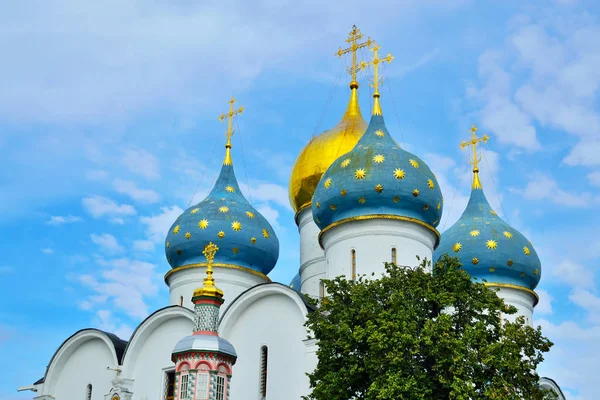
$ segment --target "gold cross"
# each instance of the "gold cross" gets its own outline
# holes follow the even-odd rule
[[[490,137],[486,134],[479,138],[477,138],[476,133],[478,129],[473,123],[470,130],[471,134],[471,140],[467,142],[463,140],[459,146],[464,150],[468,146],[472,146],[473,150],[473,161],[469,161],[473,166],[473,171],[475,175],[473,183],[473,189],[481,189],[481,185],[479,181],[478,174],[479,170],[478,165],[481,160],[481,156],[477,157],[477,144],[480,142],[486,143]]]
[[[350,33],[346,41],[350,46],[349,48],[343,49],[340,46],[338,52],[334,54],[341,58],[345,54],[352,52],[352,63],[350,67],[346,70],[351,74],[352,78],[350,85],[351,88],[358,88],[357,77],[357,73],[360,69],[357,63],[357,53],[358,49],[365,47],[369,47],[373,42],[369,37],[366,42],[361,43],[357,43],[364,35],[357,29],[356,25],[353,25],[353,29]]]
[[[118,366],[115,368],[107,367],[107,370],[111,370],[116,372],[116,377],[120,377],[119,376],[122,371],[120,367]]]
[[[232,126],[232,121],[234,116],[238,114],[242,114],[244,108],[240,106],[240,109],[234,110],[233,106],[236,100],[233,96],[229,102],[230,107],[229,108],[229,112],[223,114],[219,117],[219,121],[222,121],[227,118],[228,120],[228,124],[226,136],[227,137],[226,148],[226,155],[224,163],[226,165],[232,165],[230,153],[231,145],[231,138],[234,133]]]
[[[378,52],[381,48],[375,43],[373,43],[373,47],[371,49],[373,52],[373,60],[369,62],[362,61],[358,69],[363,70],[368,66],[373,66],[374,74],[372,83],[370,85],[374,90],[373,96],[375,100],[373,110],[373,115],[381,115],[381,109],[379,103],[379,87],[384,80],[379,75],[379,64],[385,62],[391,63],[394,58],[389,52],[385,58],[379,58]]]
[[[202,253],[205,257],[207,261],[207,268],[206,272],[207,276],[204,280],[204,284],[206,288],[206,286],[213,287],[214,285],[214,279],[212,278],[213,272],[213,263],[216,252],[220,249],[213,243],[211,242],[207,245],[206,245]]]

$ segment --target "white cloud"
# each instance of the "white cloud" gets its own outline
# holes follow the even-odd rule
[[[161,213],[150,217],[144,216],[140,218],[140,222],[145,225],[148,238],[156,243],[160,243],[164,241],[169,229],[174,222],[183,212],[181,208],[175,205],[176,206],[165,207],[161,207]]]
[[[600,323],[600,297],[599,297],[587,290],[577,288],[570,294],[569,298],[572,302],[585,309],[588,313],[591,319],[595,321],[596,323]]]
[[[131,172],[142,176],[148,179],[155,179],[160,177],[159,168],[159,161],[157,157],[144,149],[136,148],[124,149],[121,159],[121,161],[126,168]]]
[[[9,274],[14,272],[14,269],[11,267],[7,265],[0,265],[0,274]]]
[[[273,208],[266,204],[257,206],[257,211],[266,218],[273,228],[278,234],[284,231],[283,227],[280,225],[278,220],[279,216],[279,212]]]
[[[570,260],[564,260],[557,265],[552,271],[553,275],[562,282],[567,284],[575,288],[590,288],[595,285],[594,274],[589,268]]]
[[[96,218],[104,216],[128,216],[135,215],[136,211],[133,206],[125,204],[119,205],[112,200],[102,196],[90,196],[92,197],[87,197],[82,200],[82,204],[86,211]]]
[[[250,189],[248,189],[248,185],[240,182],[240,187],[247,199],[253,202],[271,202],[285,209],[291,210],[291,206],[289,202],[289,195],[286,187],[274,183],[256,182],[252,182]]]
[[[572,194],[559,188],[557,182],[548,176],[539,173],[537,174],[533,174],[532,179],[527,185],[523,193],[525,198],[531,200],[548,200],[556,204],[572,207],[586,207],[595,201],[590,193],[577,193],[577,195]]]
[[[119,193],[124,194],[128,196],[132,199],[139,202],[144,203],[152,204],[157,202],[160,198],[159,194],[153,190],[145,189],[141,189],[137,187],[136,183],[132,181],[128,181],[120,179],[115,179],[113,183],[115,190]]]
[[[46,224],[51,225],[55,225],[55,226],[74,223],[83,221],[82,220],[82,218],[77,216],[70,215],[66,216],[51,216],[51,217],[47,222],[46,220]]]
[[[148,314],[148,307],[145,301],[146,297],[153,297],[159,292],[155,282],[160,282],[160,277],[155,271],[156,265],[143,261],[121,258],[119,259],[105,260],[101,259],[96,262],[103,268],[99,275],[80,275],[79,280],[82,285],[93,291],[92,295],[88,296],[86,301],[90,303],[85,305],[89,308],[99,304],[103,304],[109,301],[118,310],[132,317],[139,318],[145,318]]]
[[[592,139],[584,139],[573,147],[570,153],[565,157],[564,162],[569,165],[573,165],[596,166],[600,165],[600,141]]]
[[[549,315],[553,313],[552,304],[553,297],[544,289],[536,289],[536,293],[538,294],[539,298],[539,302],[535,308],[535,315]]]
[[[43,248],[42,247],[41,252],[47,255],[52,255],[54,252],[55,251],[51,248]]]
[[[116,238],[112,235],[106,233],[101,235],[91,234],[90,236],[92,241],[97,245],[103,249],[111,253],[115,253],[123,251],[124,249],[118,242]]]
[[[136,240],[133,242],[134,248],[135,250],[142,251],[150,251],[154,250],[155,246],[155,242],[151,240]]]
[[[587,178],[591,185],[595,186],[600,187],[600,170],[596,171],[594,171],[588,174],[587,177]]]
[[[87,171],[86,176],[87,179],[91,181],[103,181],[107,179],[109,175],[107,171],[101,170],[89,170],[91,171]]]
[[[134,330],[131,326],[121,322],[119,318],[115,317],[112,312],[108,310],[103,309],[96,312],[96,327],[101,330],[117,335],[120,339],[128,340],[131,336]]]
[[[123,218],[113,217],[114,218],[110,218],[109,221],[111,224],[120,225],[124,225],[125,223],[124,219]]]

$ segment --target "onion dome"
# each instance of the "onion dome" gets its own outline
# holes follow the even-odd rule
[[[373,114],[365,134],[351,151],[335,160],[322,177],[313,197],[312,208],[315,221],[321,230],[353,220],[379,218],[411,221],[430,228],[437,233],[434,227],[438,225],[442,212],[442,195],[436,178],[428,166],[418,157],[400,148],[388,132],[380,108],[378,90],[375,90]],[[378,59],[375,46],[375,59],[379,62],[388,59]]]
[[[541,277],[541,263],[537,254],[531,243],[523,235],[500,218],[490,206],[483,191],[478,174],[478,161],[475,148],[476,142],[480,140],[475,137],[476,128],[472,127],[473,140],[461,146],[474,145],[474,175],[471,194],[467,207],[457,222],[442,234],[440,244],[434,255],[434,259],[438,259],[445,253],[458,258],[466,271],[474,278],[486,280],[490,286],[504,286],[522,288],[533,290],[539,282]]]
[[[271,225],[246,199],[241,192],[235,176],[230,152],[232,135],[228,134],[225,159],[219,176],[210,194],[202,201],[190,207],[179,216],[170,228],[165,241],[165,252],[169,263],[173,269],[189,266],[204,266],[203,248],[213,240],[221,249],[215,257],[214,263],[215,267],[240,267],[250,269],[266,275],[275,267],[279,254],[279,242]]]
[[[310,206],[314,192],[321,177],[333,161],[353,148],[363,134],[367,126],[361,114],[357,95],[358,84],[354,81],[351,85],[351,96],[344,116],[336,126],[312,138],[299,155],[293,167],[289,185],[289,194],[290,204],[296,213]]]

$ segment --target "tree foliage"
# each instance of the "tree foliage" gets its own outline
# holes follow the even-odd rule
[[[318,366],[309,376],[312,392],[305,400],[464,399],[544,399],[546,395],[538,386],[539,378],[535,370],[552,344],[540,330],[526,326],[521,316],[513,324],[499,315],[515,314],[517,310],[513,306],[507,307],[493,289],[472,281],[468,273],[461,269],[458,259],[444,256],[434,265],[432,274],[425,269],[430,265],[426,260],[415,269],[386,264],[387,274],[380,279],[360,277],[355,283],[342,277],[324,281],[327,295],[316,311],[309,315],[306,325],[318,344]]]

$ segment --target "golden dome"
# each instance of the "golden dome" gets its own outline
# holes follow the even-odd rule
[[[357,92],[358,84],[354,83],[351,86],[351,95],[347,109],[341,121],[334,127],[311,139],[299,155],[293,167],[289,185],[289,191],[290,203],[296,213],[311,205],[312,197],[323,174],[335,160],[352,149],[364,133],[368,125],[361,115]]]

